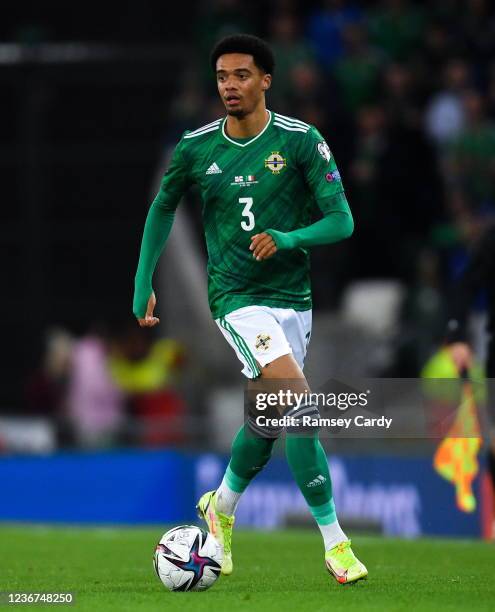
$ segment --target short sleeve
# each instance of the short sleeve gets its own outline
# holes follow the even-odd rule
[[[303,172],[305,180],[320,209],[325,212],[335,200],[335,196],[344,192],[344,189],[339,171],[332,153],[328,145],[323,137],[316,128],[311,127],[304,136],[299,152],[299,165]]]

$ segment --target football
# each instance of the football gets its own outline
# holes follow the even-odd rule
[[[163,535],[156,547],[153,562],[154,569],[158,577],[166,588],[171,591],[201,591],[210,588],[215,582],[220,574],[223,555],[222,549],[217,541],[213,536],[197,526],[184,525],[173,528]]]

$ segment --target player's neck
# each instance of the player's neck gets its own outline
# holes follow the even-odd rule
[[[269,119],[269,115],[264,105],[264,103],[260,108],[241,118],[229,115],[228,114],[225,128],[228,135],[233,138],[249,138],[258,135],[265,127]]]

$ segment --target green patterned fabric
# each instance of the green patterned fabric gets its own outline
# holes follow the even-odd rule
[[[185,132],[175,150],[159,191],[148,213],[135,283],[134,315],[144,317],[147,302],[152,290],[152,277],[155,266],[170,230],[173,214],[184,192],[193,184],[198,185],[202,198],[202,211],[208,254],[208,298],[213,317],[218,318],[243,306],[260,305],[307,310],[312,307],[309,274],[309,255],[303,245],[325,244],[347,237],[352,219],[343,191],[343,186],[333,157],[318,129],[303,122],[269,112],[269,120],[264,130],[252,139],[239,141],[229,138],[225,130],[226,119],[220,119],[192,132]],[[269,229],[274,230],[274,239],[281,249],[272,258],[259,262],[254,259],[250,249],[250,237]],[[315,239],[309,241],[307,232],[315,206],[319,207],[328,225],[318,226]]]

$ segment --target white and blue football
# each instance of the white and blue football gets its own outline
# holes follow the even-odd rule
[[[213,536],[197,526],[183,525],[174,528],[166,532],[162,537],[156,547],[153,562],[154,569],[158,577],[167,589],[171,591],[199,591],[208,589],[214,584],[220,574],[223,555],[222,548]]]

